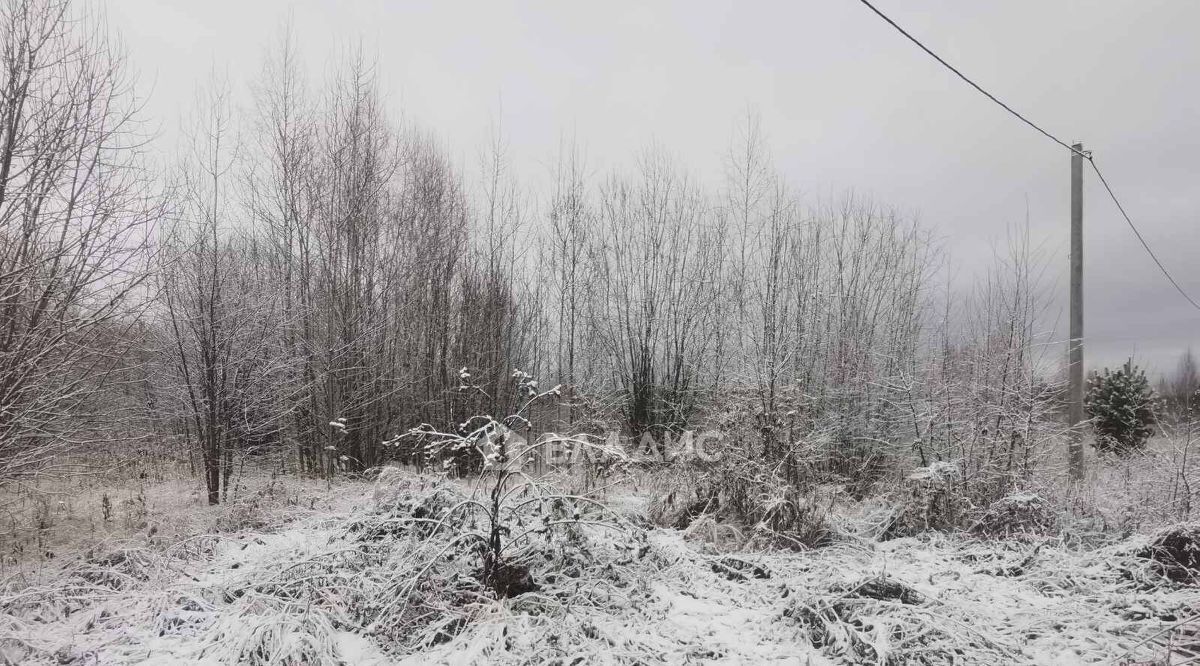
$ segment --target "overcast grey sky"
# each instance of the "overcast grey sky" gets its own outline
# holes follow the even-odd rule
[[[982,264],[1010,224],[1029,220],[1034,238],[1052,252],[1064,296],[1069,204],[1069,154],[978,95],[854,0],[608,2],[247,0],[106,0],[110,23],[120,32],[149,97],[147,113],[163,125],[165,142],[214,66],[242,88],[257,75],[264,52],[290,14],[300,50],[316,77],[341,50],[360,40],[378,59],[381,82],[396,112],[436,132],[466,168],[471,167],[498,114],[522,181],[543,178],[563,135],[574,133],[598,172],[621,166],[653,140],[702,178],[716,179],[734,127],[750,106],[761,116],[778,167],[793,186],[814,196],[853,190],[913,214],[938,231],[961,275]],[[1193,0],[1010,0],[986,3],[957,0],[877,0],[878,6],[960,69],[1056,135],[1090,148],[1145,236],[1186,289],[1200,299],[1200,161],[1200,3]],[[1085,175],[1086,307],[1089,365],[1118,362],[1131,352],[1152,366],[1169,366],[1187,345],[1200,346],[1200,315],[1160,276],[1090,172]]]

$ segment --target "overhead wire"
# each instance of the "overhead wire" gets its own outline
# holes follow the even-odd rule
[[[867,0],[858,0],[865,6],[931,57],[980,93],[1024,123],[1060,146],[1088,161],[1091,165],[1108,194],[1144,249],[1174,288],[1196,309],[1200,311],[1200,305],[1179,283],[1160,260],[1129,215],[1098,167],[1091,151],[1080,150],[1060,139],[1011,107],[968,77],[962,72],[929,48]]]

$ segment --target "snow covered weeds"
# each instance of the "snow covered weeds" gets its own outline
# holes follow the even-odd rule
[[[674,529],[636,527],[645,504],[617,495],[608,502],[621,513],[535,484],[514,483],[500,505],[503,564],[517,572],[506,589],[483,575],[488,540],[466,535],[492,533],[486,498],[469,485],[387,469],[373,488],[342,491],[361,506],[317,513],[264,531],[203,535],[173,543],[102,551],[40,579],[6,580],[0,588],[0,663],[63,664],[593,664],[769,663],[814,664],[1127,664],[1185,659],[1200,600],[1194,581],[1175,574],[1195,563],[1186,537],[1195,527],[1081,551],[1052,536],[1016,540],[932,534],[878,541],[847,534],[829,546],[798,552],[740,541],[715,554]]]
[[[6,586],[1,594],[0,643],[4,661],[49,663],[96,657],[112,663],[155,661],[268,664],[353,663],[346,640],[395,658],[449,641],[501,607],[539,618],[561,617],[570,609],[610,610],[614,604],[627,604],[652,566],[644,534],[592,500],[556,495],[531,484],[514,484],[502,494],[497,520],[469,490],[445,480],[386,470],[375,489],[373,503],[366,511],[302,521],[279,532],[189,540],[161,550],[120,550],[86,560],[39,587]],[[493,521],[501,527],[503,560],[485,575]]]

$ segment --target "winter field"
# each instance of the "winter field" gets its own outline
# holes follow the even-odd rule
[[[585,490],[587,480],[565,474],[509,481],[499,512],[507,575],[485,581],[475,535],[490,533],[488,514],[470,504],[472,497],[488,507],[498,472],[458,481],[388,467],[361,480],[308,481],[255,470],[238,475],[230,502],[206,507],[202,484],[162,469],[117,483],[71,482],[53,492],[7,497],[0,612],[0,661],[15,664],[389,664],[393,663],[700,664],[1183,664],[1197,659],[1200,603],[1193,570],[1173,565],[1149,548],[1162,526],[1154,522],[1152,465],[1124,462],[1098,467],[1090,482],[1126,514],[1095,505],[1072,512],[1034,495],[1009,498],[1017,508],[1008,518],[984,518],[976,524],[1009,532],[912,530],[888,539],[888,521],[903,521],[905,499],[898,496],[857,501],[828,488],[815,547],[783,547],[764,536],[770,528],[722,520],[716,511],[688,518],[673,474],[631,471]],[[942,472],[935,466],[905,480],[910,490]]]
[[[833,51],[773,75],[749,55],[735,78],[803,93],[794,109],[766,108],[709,79],[718,70],[658,41],[667,26],[689,28],[702,3],[675,3],[677,15],[646,24],[606,5],[574,24],[505,22],[459,7],[437,43],[392,60],[372,54],[369,34],[387,48],[439,30],[407,3],[204,3],[132,10],[142,0],[0,0],[0,665],[598,664],[1163,665],[1200,662],[1200,366],[1195,313],[1152,301],[1153,286],[1089,201],[1088,331],[1079,331],[1079,245],[1064,246],[1066,167],[1001,134],[945,124],[931,110],[966,116],[926,82],[881,69],[875,82],[858,75],[899,61],[865,32],[821,28],[856,66],[854,76],[830,76]],[[1196,229],[1194,210],[1155,188],[1192,176],[1122,165],[1110,189],[1094,160],[1092,192],[1129,192],[1127,221],[1152,219],[1181,259],[1179,281],[1151,257],[1181,296],[1199,284],[1183,232]],[[1156,168],[1185,163],[1142,150],[1144,136],[1194,136],[1186,128],[1146,126],[1145,99],[1176,111],[1193,107],[1109,82],[1087,84],[1040,60],[1012,71],[1012,85],[1045,68],[1048,96],[1062,81],[1138,101],[1134,141],[1086,125],[1073,130],[1126,145]],[[557,79],[528,87],[526,56],[502,68],[502,47],[468,55],[462,45],[496,39],[550,62]],[[569,55],[604,33],[603,64],[622,67],[590,77]],[[1142,63],[1101,39],[1065,40],[1054,30],[1046,43]],[[1021,16],[1002,51],[1037,58],[1030,18]],[[1082,203],[1082,159],[1111,154],[1089,140],[1087,152],[1070,146],[1072,201]],[[337,27],[353,5],[388,7],[392,22]],[[451,90],[500,100],[504,80],[531,96],[506,108],[469,103]],[[608,127],[545,118],[569,97]],[[651,49],[606,34],[610,14],[656,42]],[[202,42],[217,55],[205,80],[158,64],[203,61]],[[757,34],[767,7],[721,12],[721,27],[744,14]],[[1174,368],[1127,356],[1140,349],[1179,355]],[[720,104],[737,104],[725,127],[700,118]],[[126,51],[124,34],[153,36],[154,51]],[[679,94],[697,100],[674,118],[661,103]],[[900,139],[901,111],[923,114],[910,136]],[[420,66],[445,85],[408,87]],[[861,119],[858,143],[830,118]],[[787,78],[804,70],[829,85],[810,88]],[[155,79],[177,98],[151,102]],[[622,91],[643,78],[653,95]],[[460,77],[478,68],[497,85]],[[1127,84],[1160,70],[1138,66]],[[772,143],[769,120],[789,133]],[[945,176],[977,171],[976,184]]]

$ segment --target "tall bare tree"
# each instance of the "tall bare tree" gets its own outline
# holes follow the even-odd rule
[[[167,375],[182,408],[179,424],[200,452],[209,504],[227,499],[235,454],[276,442],[290,407],[284,399],[291,360],[282,353],[280,336],[281,297],[259,265],[271,255],[251,236],[244,234],[245,216],[236,196],[239,141],[233,121],[228,89],[219,81],[202,96],[198,114],[189,130],[188,151],[181,169],[182,190],[178,216],[163,234],[159,279],[163,318],[163,349],[169,370]]]

